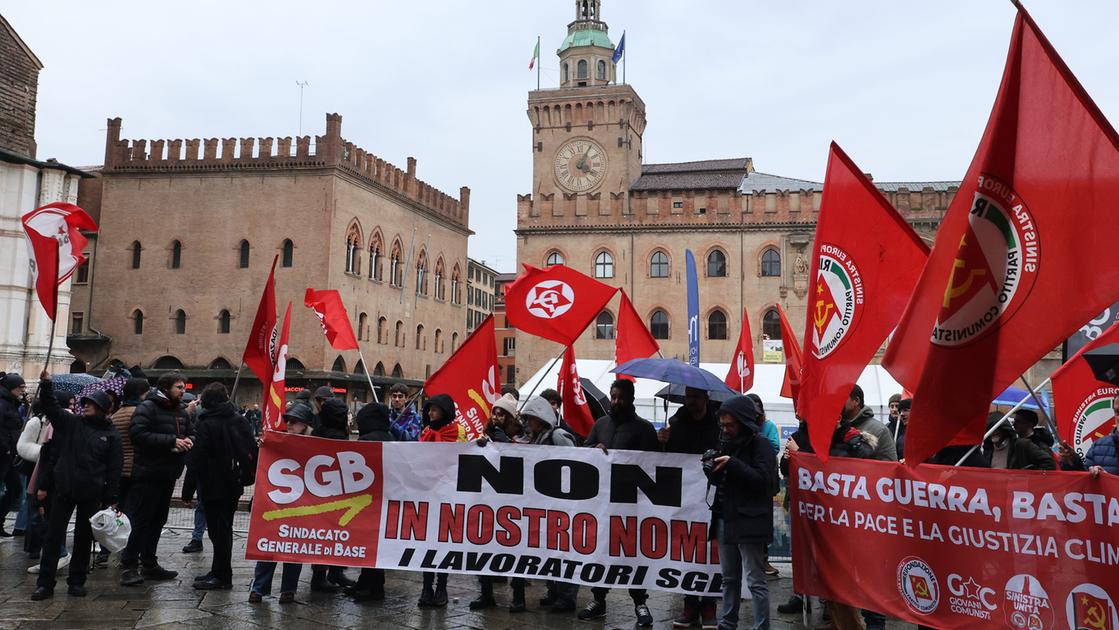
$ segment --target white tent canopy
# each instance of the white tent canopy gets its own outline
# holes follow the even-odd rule
[[[761,397],[768,418],[781,427],[794,427],[798,424],[794,414],[791,399],[781,397],[780,392],[785,370],[785,364],[756,364],[754,386],[750,391]],[[888,421],[888,400],[891,395],[901,392],[903,388],[879,365],[869,365],[857,381],[864,391],[866,406],[873,408],[883,422]],[[635,403],[638,414],[652,421],[657,426],[661,426],[678,406],[670,403],[666,412],[663,399],[655,398],[656,393],[666,385],[662,382],[646,379],[637,379],[635,385]],[[589,380],[605,393],[609,393],[609,387],[617,376],[609,371],[616,366],[611,360],[576,359],[577,369],[580,376]],[[520,389],[521,400],[535,390],[535,395],[548,388],[556,388],[560,365],[558,361],[552,366],[539,369]],[[730,367],[728,363],[701,363],[701,367],[720,377],[725,375]]]

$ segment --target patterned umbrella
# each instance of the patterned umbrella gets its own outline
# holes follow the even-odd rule
[[[81,373],[76,374],[62,374],[52,375],[52,380],[54,391],[76,396],[85,386],[101,381],[98,377],[89,374]]]
[[[83,387],[77,394],[75,398],[75,408],[72,410],[77,414],[80,410],[79,405],[81,398],[95,391],[110,391],[114,393],[118,402],[122,400],[123,387],[127,379],[125,376],[118,376],[107,379],[100,380],[90,383]]]

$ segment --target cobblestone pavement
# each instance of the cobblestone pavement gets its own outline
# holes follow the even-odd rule
[[[22,549],[22,537],[0,541],[0,630],[44,628],[195,628],[244,630],[275,627],[290,630],[336,628],[398,628],[559,629],[634,628],[631,602],[624,591],[613,591],[608,598],[608,615],[604,622],[580,622],[571,614],[553,614],[537,609],[536,603],[544,593],[543,582],[531,582],[528,593],[529,611],[513,615],[501,607],[478,613],[469,610],[467,604],[478,592],[475,578],[452,575],[449,582],[450,602],[446,609],[422,610],[415,605],[420,589],[420,573],[390,571],[386,583],[387,599],[382,602],[355,604],[343,595],[309,593],[310,569],[304,568],[296,604],[280,605],[275,595],[256,605],[246,601],[254,563],[244,560],[244,535],[237,536],[234,555],[234,590],[201,592],[190,587],[194,577],[208,572],[210,558],[208,539],[203,553],[186,555],[179,551],[189,540],[189,530],[166,530],[160,544],[161,564],[180,573],[178,579],[167,582],[149,582],[139,587],[121,587],[115,554],[107,568],[98,568],[89,575],[87,598],[77,598],[66,595],[63,569],[54,598],[40,602],[29,601],[36,577],[25,572],[30,563]],[[781,565],[782,578],[770,581],[774,628],[803,628],[798,617],[776,615],[776,605],[789,598],[792,582],[788,565]],[[648,602],[658,628],[668,628],[680,605],[679,596],[653,591]],[[499,605],[508,605],[508,587],[498,584],[496,588]],[[741,627],[749,628],[750,602],[743,602]],[[589,589],[580,590],[580,606],[590,600]],[[357,570],[350,569],[347,574],[356,579]]]

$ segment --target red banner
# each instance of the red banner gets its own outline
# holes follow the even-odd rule
[[[802,374],[802,351],[793,328],[789,323],[783,308],[778,304],[777,309],[780,320],[782,336],[783,352],[785,360],[785,374],[780,393],[782,397],[792,398],[795,410],[797,407],[799,398]]]
[[[733,390],[741,393],[749,390],[753,387],[754,373],[754,361],[753,340],[750,330],[749,319],[745,308],[743,312],[741,332],[737,343],[735,353],[730,363],[729,369],[724,381]]]
[[[81,207],[63,202],[53,202],[22,215],[21,220],[32,254],[30,262],[35,282],[37,296],[47,315],[52,321],[56,318],[58,286],[67,280],[86,259],[82,250],[88,242],[81,230],[96,232],[99,227]]]
[[[317,291],[308,287],[305,294],[305,306],[312,309],[319,322],[328,341],[334,349],[342,350],[359,349],[359,346],[339,292],[333,289]]]
[[[794,590],[934,628],[1008,628],[1038,630],[1058,628],[1115,630],[1119,625],[1115,602],[1119,595],[1119,539],[1119,477],[1106,474],[1095,480],[1085,473],[969,469],[927,465],[911,468],[894,462],[832,458],[824,466],[814,455],[793,454],[789,484],[794,544]]]
[[[565,345],[571,345],[601,311],[618,290],[564,265],[554,265],[542,270],[525,263],[525,272],[506,288],[506,305],[507,319],[510,325],[523,332],[552,340]]]
[[[450,395],[456,404],[456,421],[463,426],[467,440],[474,440],[483,434],[485,425],[490,416],[492,406],[501,396],[498,377],[495,325],[492,315],[487,317],[440,368],[427,379],[423,388],[428,396],[443,394]]]
[[[568,425],[580,436],[588,435],[596,419],[593,415],[587,402],[577,370],[576,360],[573,347],[568,346],[564,353],[560,371],[558,377],[557,387],[561,396],[564,418]]]
[[[1084,353],[1119,341],[1119,325],[1113,325],[1085,346],[1051,375],[1057,428],[1061,440],[1068,443],[1082,458],[1096,440],[1109,434],[1116,428],[1116,418],[1112,407],[1114,398],[1119,394],[1119,388],[1109,383],[1097,380],[1091,368],[1083,357]]]
[[[639,358],[648,358],[660,350],[659,345],[645,324],[636,311],[625,291],[621,290],[615,348],[615,364],[620,365],[632,359]]]
[[[383,483],[381,443],[372,442],[328,440],[268,431],[260,452],[250,525],[253,536],[252,544],[247,547],[246,558],[252,560],[271,560],[278,556],[290,561],[310,563],[338,558],[338,565],[374,567],[376,563],[381,516]]]

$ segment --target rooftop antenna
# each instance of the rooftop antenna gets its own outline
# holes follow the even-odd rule
[[[302,136],[302,125],[303,107],[303,103],[304,89],[310,85],[308,81],[298,81],[297,79],[296,83],[300,88],[300,97],[299,120],[299,136]]]

